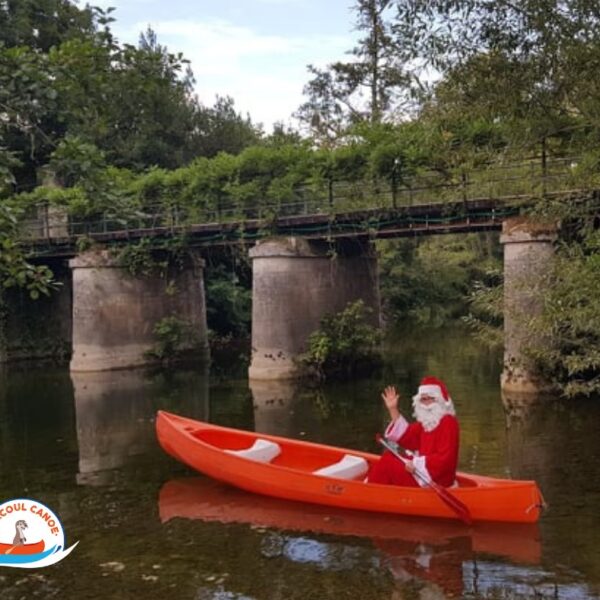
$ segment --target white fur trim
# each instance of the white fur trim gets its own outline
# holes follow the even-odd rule
[[[395,442],[398,442],[400,438],[404,435],[408,427],[408,423],[406,419],[401,415],[399,417],[390,423],[386,429],[385,433],[385,437],[389,438]]]
[[[412,458],[412,462],[418,474],[418,476],[413,475],[420,487],[426,487],[432,480],[426,466],[426,456],[416,456]]]
[[[420,403],[422,394],[425,394],[435,398],[438,404],[444,407],[446,414],[455,415],[455,408],[451,397],[449,396],[447,400],[442,395],[440,386],[434,385],[425,385],[419,387],[416,395],[412,397],[414,407],[416,408],[417,403]]]
[[[418,396],[426,395],[445,400],[440,386],[431,384],[433,385],[425,385],[419,386],[418,391]]]

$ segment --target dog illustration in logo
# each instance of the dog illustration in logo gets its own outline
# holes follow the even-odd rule
[[[26,540],[25,531],[28,527],[27,522],[22,519],[18,519],[15,524],[15,534],[12,544],[4,544],[0,543],[0,554],[35,554],[44,550],[45,544],[43,540],[39,542],[31,544],[26,544]]]

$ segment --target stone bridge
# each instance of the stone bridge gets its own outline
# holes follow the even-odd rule
[[[58,212],[49,210],[28,226],[29,235],[22,242],[30,246],[37,260],[52,265],[63,285],[44,311],[46,321],[72,348],[70,367],[73,373],[138,367],[153,361],[148,352],[154,343],[153,328],[162,318],[174,316],[190,325],[195,332],[195,348],[205,359],[208,352],[202,252],[204,247],[240,243],[248,247],[253,269],[252,354],[249,375],[252,380],[296,378],[302,374],[295,360],[305,349],[307,339],[325,314],[337,312],[359,298],[372,310],[373,324],[379,324],[380,306],[377,259],[373,243],[375,239],[494,230],[500,230],[504,252],[505,309],[505,364],[502,382],[503,390],[521,393],[537,393],[544,386],[529,369],[521,351],[526,336],[531,344],[526,327],[527,320],[539,310],[543,279],[558,232],[553,225],[536,223],[518,214],[525,197],[518,195],[493,198],[463,198],[459,200],[324,213],[318,210],[313,213],[197,224],[160,221],[152,226],[97,227],[81,233]],[[185,235],[187,254],[186,262],[159,275],[133,276],[116,260],[110,246],[146,239],[157,241]],[[20,325],[18,310],[8,318],[5,340],[19,333]],[[560,190],[545,194],[570,199],[586,195],[576,190]],[[95,243],[90,250],[80,251],[82,237]],[[19,356],[5,351],[4,360]]]

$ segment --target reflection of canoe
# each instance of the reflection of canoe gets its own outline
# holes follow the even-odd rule
[[[394,515],[342,509],[264,497],[258,503],[254,495],[203,477],[170,480],[164,484],[159,493],[159,513],[162,523],[175,518],[197,519],[225,523],[245,523],[284,530],[357,536],[371,538],[389,554],[398,554],[400,547],[420,543],[442,546],[465,536],[470,540],[469,546],[473,552],[503,556],[516,562],[538,564],[541,554],[538,524],[522,524],[486,522],[478,523],[469,530],[457,521],[401,517]],[[392,552],[391,545],[398,550]]]
[[[376,545],[385,558],[385,563],[395,580],[401,584],[415,581],[419,581],[423,587],[418,597],[425,598],[445,598],[462,597],[464,590],[463,565],[468,562],[473,560],[474,556],[470,538],[465,536],[435,543],[409,542],[402,540],[392,540],[376,541]],[[424,588],[429,593],[423,593]]]
[[[217,426],[159,411],[156,422],[158,440],[166,452],[200,472],[222,481],[251,492],[292,500],[362,510],[421,516],[456,518],[456,514],[430,489],[364,483],[364,470],[355,471],[364,463],[364,469],[379,458],[375,455],[313,443]],[[450,491],[469,508],[474,521],[535,522],[539,518],[541,498],[536,482],[499,479],[461,473],[457,477],[459,486]],[[338,476],[315,475],[315,470],[336,469]],[[352,457],[349,465],[341,463],[346,455]],[[354,475],[355,479],[341,478]],[[255,458],[250,461],[248,453]]]
[[[0,555],[5,554],[10,550],[10,555],[24,555],[35,554],[43,552],[45,547],[45,543],[42,539],[42,541],[35,543],[30,544],[26,544],[19,546],[14,546],[11,544],[6,544],[0,543]]]

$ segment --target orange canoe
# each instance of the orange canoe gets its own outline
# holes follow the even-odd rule
[[[0,555],[6,554],[8,552],[12,555],[24,555],[35,554],[43,552],[45,548],[45,543],[42,539],[42,541],[35,543],[16,546],[9,544],[0,543]]]
[[[378,459],[377,455],[314,443],[218,426],[159,411],[156,420],[157,437],[162,447],[167,453],[196,470],[213,478],[250,492],[291,500],[367,511],[455,519],[457,515],[430,489],[366,483],[364,477],[370,465]],[[468,507],[473,521],[534,522],[538,520],[543,502],[540,492],[535,482],[502,479],[459,473],[457,477],[458,486],[448,491]]]

